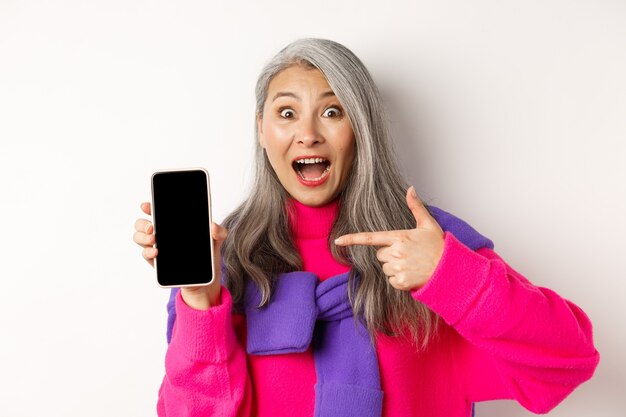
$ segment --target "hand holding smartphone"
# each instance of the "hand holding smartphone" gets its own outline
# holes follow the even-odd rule
[[[155,245],[159,255],[154,259],[158,285],[165,288],[180,287],[199,287],[206,286],[214,282],[216,276],[213,252],[214,246],[211,234],[211,210],[209,176],[207,171],[201,167],[185,169],[156,171],[151,177],[152,201],[152,209]]]

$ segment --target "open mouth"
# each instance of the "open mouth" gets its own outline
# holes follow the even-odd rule
[[[297,174],[302,183],[320,184],[328,176],[330,169],[330,163],[327,159],[320,157],[311,157],[307,158],[299,158],[293,161],[292,166],[294,170]]]

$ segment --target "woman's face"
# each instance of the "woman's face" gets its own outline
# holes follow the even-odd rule
[[[270,82],[262,119],[257,115],[260,145],[265,149],[269,160],[281,183],[291,197],[308,206],[322,206],[333,200],[341,191],[348,177],[354,157],[355,140],[351,125],[343,108],[321,72],[298,65],[294,65],[278,73]]]

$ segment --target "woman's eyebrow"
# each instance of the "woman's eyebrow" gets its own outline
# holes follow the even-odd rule
[[[272,101],[275,101],[277,98],[282,97],[291,97],[299,101],[300,101],[300,98],[298,96],[291,92],[277,92],[273,98]]]
[[[291,92],[277,92],[274,96],[272,100],[273,101],[280,97],[291,97],[299,101],[301,101],[300,97],[295,94]],[[325,92],[321,94],[320,94],[319,98],[323,98],[331,96],[335,96],[335,93],[331,90],[329,90]]]

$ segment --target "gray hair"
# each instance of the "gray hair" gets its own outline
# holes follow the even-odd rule
[[[376,256],[375,248],[367,246],[338,247],[333,244],[335,238],[348,233],[415,228],[415,220],[405,200],[407,185],[398,170],[391,140],[389,127],[380,93],[367,69],[357,56],[344,46],[332,40],[305,38],[289,44],[270,60],[262,70],[256,85],[256,112],[262,118],[270,82],[280,72],[293,65],[303,65],[321,72],[343,107],[352,127],[356,141],[354,162],[345,186],[339,197],[341,201],[338,215],[328,239],[328,245],[336,260],[352,265],[348,288],[348,293],[355,317],[363,317],[373,342],[377,330],[391,336],[406,335],[407,326],[416,347],[424,348],[436,333],[439,321],[438,316],[411,297],[410,292],[398,290],[390,285]],[[242,300],[246,277],[253,280],[262,290],[261,306],[270,301],[273,278],[278,273],[301,270],[302,263],[290,233],[285,203],[289,196],[281,184],[258,140],[258,128],[255,122],[256,164],[255,182],[249,197],[224,221],[230,233],[222,248],[227,275],[226,284],[236,304]],[[357,271],[361,279],[355,279]]]

